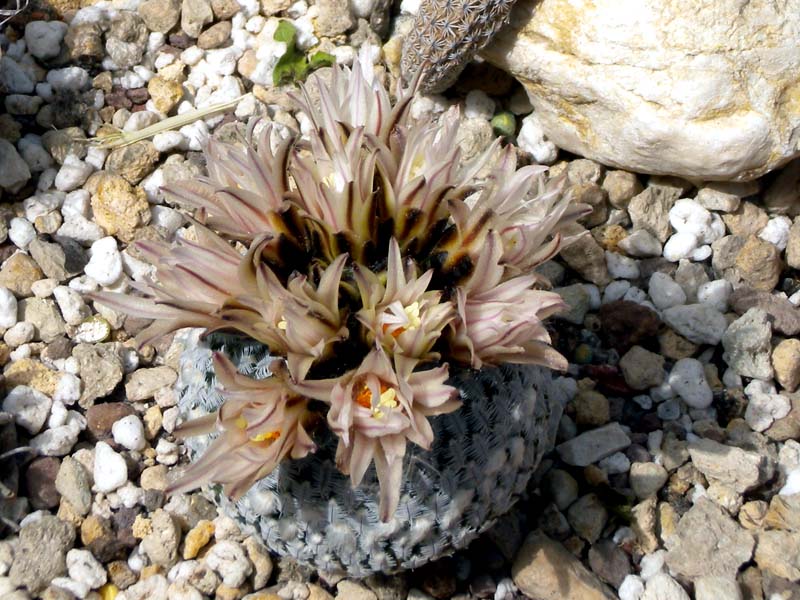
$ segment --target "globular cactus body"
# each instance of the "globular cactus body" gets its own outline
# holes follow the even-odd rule
[[[501,27],[505,25],[515,0],[424,0],[404,41],[401,65],[403,77],[410,81],[421,68],[425,71],[419,88],[426,93],[435,93],[443,91],[453,84],[469,61],[482,49]]]
[[[318,450],[305,458],[282,463],[234,503],[215,484],[205,489],[207,494],[240,524],[262,538],[273,553],[294,558],[322,571],[360,577],[377,572],[389,573],[418,566],[466,546],[518,500],[544,453],[551,448],[565,395],[546,368],[508,364],[501,367],[454,373],[449,382],[458,388],[464,404],[458,411],[430,419],[436,436],[430,452],[413,445],[407,451],[399,506],[392,519],[384,523],[379,519],[378,481],[372,466],[357,489],[337,468],[334,459],[338,439],[325,427],[315,434]],[[215,334],[200,343],[197,331],[187,337],[177,388],[182,416],[190,419],[213,411],[222,403],[212,367],[212,349],[224,352],[242,373],[258,378],[269,376],[269,355],[266,346],[239,336]],[[209,435],[186,440],[191,455],[201,454],[213,438]]]

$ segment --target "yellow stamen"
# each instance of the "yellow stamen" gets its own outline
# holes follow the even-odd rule
[[[382,418],[386,414],[379,408],[392,409],[399,407],[396,390],[381,383],[380,388],[381,392],[376,406],[372,407],[372,392],[366,384],[362,384],[355,397],[355,402],[362,407],[370,409],[374,418]]]
[[[285,319],[281,319],[277,324],[278,329],[280,329],[285,331],[287,328],[287,322]]]
[[[280,431],[274,431],[262,433],[250,438],[250,441],[257,442],[272,442],[280,437]],[[242,430],[246,429],[249,425],[247,421],[243,416],[239,416],[235,421],[236,427]]]

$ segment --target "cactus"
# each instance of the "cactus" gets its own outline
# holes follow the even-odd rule
[[[378,572],[390,573],[416,567],[466,546],[516,502],[545,452],[551,449],[565,396],[547,369],[531,366],[505,365],[476,371],[465,370],[454,374],[448,382],[458,388],[464,404],[459,411],[434,417],[431,421],[436,437],[430,452],[411,445],[405,459],[400,504],[393,518],[385,524],[379,520],[378,481],[372,466],[359,487],[352,489],[349,478],[338,470],[334,461],[337,439],[326,427],[316,433],[317,452],[302,459],[284,462],[236,501],[229,500],[218,484],[204,488],[206,495],[246,529],[258,535],[275,554],[290,557],[325,572],[361,577]],[[224,401],[215,386],[211,351],[223,351],[243,374],[256,378],[268,377],[270,358],[266,346],[238,335],[214,334],[199,342],[199,330],[194,330],[186,337],[177,389],[182,418],[193,418],[213,411]],[[214,434],[187,439],[190,458],[202,453]]]
[[[481,50],[507,21],[515,0],[424,0],[404,41],[401,64],[401,70],[404,78],[410,82],[421,68],[425,71],[419,88],[424,92],[435,93],[443,91],[455,81],[468,62]]]

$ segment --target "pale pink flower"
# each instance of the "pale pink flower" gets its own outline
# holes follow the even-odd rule
[[[551,340],[542,320],[567,307],[561,297],[556,293],[532,289],[538,280],[535,274],[514,277],[503,281],[505,269],[500,263],[503,250],[499,235],[492,231],[487,237],[485,248],[468,280],[456,289],[458,318],[451,323],[450,347],[453,358],[469,364],[474,368],[480,368],[485,364],[496,365],[504,362],[540,364],[555,369],[566,370],[567,360],[550,346]]]
[[[367,341],[371,344],[376,340],[389,352],[424,360],[438,359],[439,355],[430,351],[439,338],[443,329],[456,315],[452,303],[441,301],[441,291],[426,291],[433,275],[432,269],[419,277],[413,261],[403,261],[397,241],[393,237],[390,241],[385,286],[376,274],[365,267],[357,267],[355,274],[363,308],[355,315],[368,331]]]
[[[177,437],[188,437],[217,431],[219,435],[200,458],[186,469],[179,480],[169,486],[167,493],[185,492],[209,483],[223,484],[226,495],[237,499],[258,480],[269,474],[285,457],[302,458],[317,448],[303,425],[309,417],[306,399],[292,392],[280,376],[279,365],[275,365],[276,374],[265,379],[255,380],[238,373],[234,365],[218,352],[214,356],[215,373],[223,388],[224,403],[217,412],[186,423],[176,430]]]
[[[428,450],[433,440],[433,431],[427,417],[452,412],[460,406],[456,389],[445,383],[448,377],[447,364],[427,370],[414,371],[419,361],[395,355],[393,364],[381,347],[376,347],[366,357],[358,368],[337,379],[296,382],[293,389],[310,397],[329,402],[328,421],[331,428],[340,438],[336,456],[337,465],[342,472],[350,475],[353,486],[359,485],[369,465],[374,462],[380,485],[380,516],[383,521],[389,520],[396,509],[399,499],[403,462],[408,440]]]

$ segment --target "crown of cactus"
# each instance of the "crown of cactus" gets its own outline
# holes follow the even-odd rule
[[[136,285],[141,296],[101,292],[94,297],[117,310],[155,321],[137,337],[140,343],[186,326],[239,332],[270,347],[272,377],[258,382],[240,374],[221,353],[213,360],[225,401],[216,413],[185,424],[178,432],[185,437],[216,430],[220,435],[171,491],[186,490],[211,482],[225,484],[225,492],[235,499],[287,457],[300,458],[314,450],[313,431],[324,419],[339,439],[335,462],[356,486],[373,463],[380,483],[381,518],[388,521],[396,507],[407,442],[429,449],[434,437],[428,418],[458,409],[456,389],[447,384],[450,367],[478,368],[505,362],[538,364],[563,369],[567,363],[552,347],[542,320],[564,305],[557,294],[536,288],[540,282],[532,268],[554,256],[563,242],[559,229],[583,211],[561,197],[559,185],[545,183],[541,166],[516,167],[515,150],[494,144],[474,161],[463,163],[456,142],[458,114],[452,110],[439,121],[411,122],[408,109],[412,91],[399,89],[396,104],[375,77],[366,49],[352,69],[335,67],[329,86],[318,80],[318,106],[305,88],[296,98],[313,126],[306,138],[296,135],[272,147],[269,123],[242,146],[209,141],[206,149],[208,178],[168,187],[165,191],[175,202],[195,210],[194,239],[184,236],[174,243],[138,242],[139,251],[157,268],[154,281]],[[490,167],[489,175],[480,179],[476,175]]]

